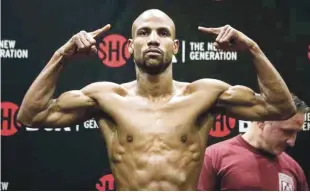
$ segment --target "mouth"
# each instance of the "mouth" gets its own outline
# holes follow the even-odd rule
[[[150,48],[146,50],[145,53],[148,54],[160,54],[161,56],[162,52],[160,49],[156,48]]]

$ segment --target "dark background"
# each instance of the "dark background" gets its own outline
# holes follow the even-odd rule
[[[167,13],[175,22],[177,38],[187,41],[208,42],[214,40],[213,36],[200,33],[197,29],[198,25],[216,27],[228,24],[243,32],[257,42],[261,48],[283,77],[292,92],[309,104],[310,100],[310,62],[308,56],[310,41],[310,1],[306,0],[242,0],[168,0],[149,0],[145,1],[115,0],[55,0],[51,1],[33,0],[3,0],[1,10],[2,25],[1,39],[16,40],[16,49],[28,49],[28,59],[1,58],[2,102],[7,101],[20,105],[23,97],[28,88],[55,51],[73,35],[81,30],[91,31],[110,23],[113,27],[106,35],[117,33],[129,38],[132,23],[136,17],[146,9],[155,8],[160,9]],[[1,181],[9,182],[9,190],[96,190],[95,186],[101,176],[110,173],[105,146],[98,129],[85,129],[82,124],[79,131],[48,131],[42,130],[30,132],[23,126],[14,135],[1,137]],[[191,61],[187,58],[185,63],[174,63],[174,78],[180,81],[191,81],[202,78],[217,78],[232,84],[242,84],[257,90],[256,77],[251,61],[246,55],[238,53],[238,61]],[[128,60],[125,66],[117,68],[111,68],[105,65],[96,57],[92,57],[73,62],[67,65],[60,79],[56,92],[56,96],[65,91],[75,89],[79,89],[92,82],[105,80],[119,83],[130,81],[135,78],[134,67],[132,60]],[[309,131],[302,131],[297,138],[296,146],[288,151],[301,165],[309,180],[310,174]],[[218,138],[210,136],[209,144],[233,137],[238,133],[238,129],[233,129],[232,133],[224,137]],[[181,61],[180,53],[176,58]]]

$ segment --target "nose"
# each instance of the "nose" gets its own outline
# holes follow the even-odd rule
[[[287,144],[291,147],[294,147],[296,139],[296,134],[293,134],[295,135],[291,135],[293,136],[291,137],[287,140]]]
[[[159,46],[160,44],[157,33],[156,32],[152,32],[147,43],[148,46]]]

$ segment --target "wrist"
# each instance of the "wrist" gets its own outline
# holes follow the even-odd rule
[[[64,56],[60,49],[59,49],[55,51],[53,55],[53,56],[58,58],[59,57],[63,57]]]
[[[63,50],[63,48],[59,48],[59,49],[55,51],[53,56],[56,60],[61,61],[66,61],[70,58],[69,57]]]
[[[261,52],[261,51],[257,43],[254,42],[249,46],[248,51],[248,52],[252,54],[253,55],[255,55]]]
[[[50,59],[50,64],[51,62],[54,66],[55,64],[58,65],[63,65],[67,59],[66,58],[61,52],[60,50],[56,50],[52,56],[51,61]]]

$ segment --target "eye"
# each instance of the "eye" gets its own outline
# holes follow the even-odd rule
[[[297,132],[298,131],[292,130],[283,130],[284,134],[289,135],[291,135]]]
[[[140,30],[138,33],[138,35],[142,36],[146,36],[147,35],[147,31],[143,30]]]
[[[160,32],[161,37],[162,36],[169,36],[169,33],[167,31],[163,30]]]

